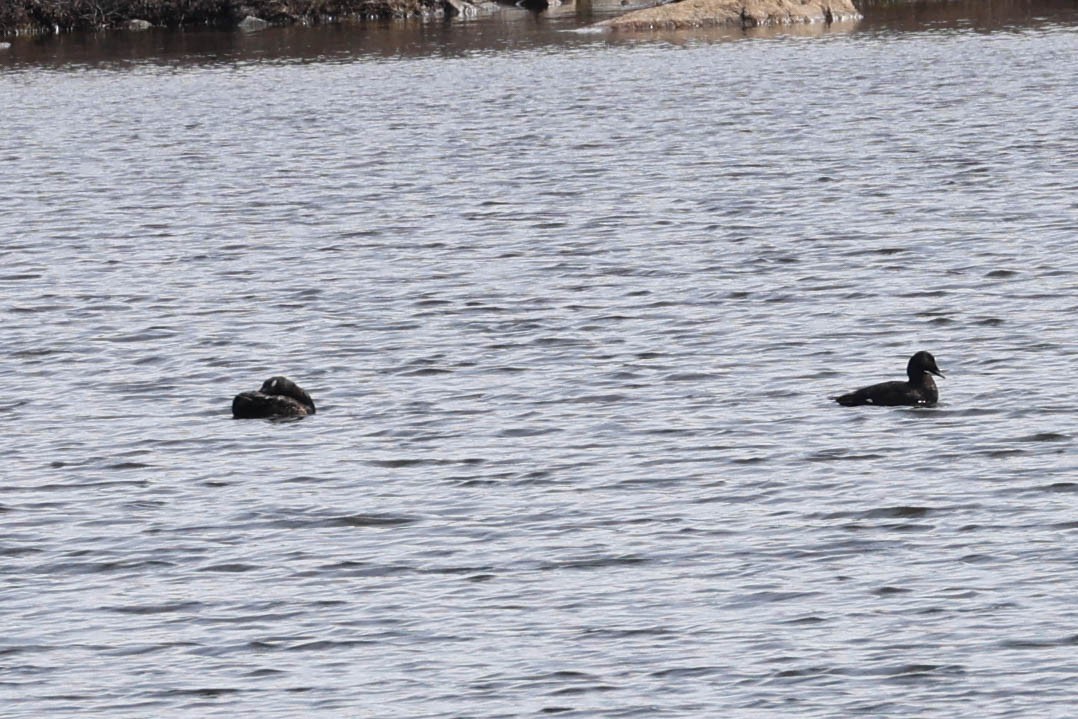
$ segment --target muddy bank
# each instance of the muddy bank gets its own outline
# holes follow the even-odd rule
[[[146,29],[153,26],[174,27],[196,25],[240,26],[249,17],[248,25],[257,25],[257,21],[276,24],[333,22],[345,19],[381,19],[454,14],[461,0],[0,0],[0,36],[27,33],[107,29],[111,28]]]

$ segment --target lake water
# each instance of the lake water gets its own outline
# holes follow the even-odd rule
[[[270,30],[256,35],[202,32],[18,38],[0,57],[0,428],[4,458],[0,491],[0,703],[5,717],[903,717],[1071,717],[1078,702],[1078,477],[1075,376],[1078,371],[1078,14],[1073,3],[1021,4],[1026,11],[986,18],[887,13],[857,25],[754,35],[721,32],[612,37],[574,31],[574,16],[507,13],[467,24]],[[937,408],[840,408],[830,396],[902,373],[915,350],[932,350],[946,375]],[[294,422],[232,421],[230,397],[286,373],[314,395],[319,414]]]

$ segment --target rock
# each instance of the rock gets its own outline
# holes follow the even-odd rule
[[[494,2],[462,0],[443,0],[445,12],[449,16],[457,16],[468,18],[492,13],[498,9],[498,5]]]
[[[264,29],[269,26],[269,22],[257,17],[251,15],[247,15],[238,23],[237,27],[241,30],[250,32]]]
[[[801,23],[827,23],[861,18],[851,0],[682,0],[673,3],[637,10],[615,18],[598,23],[594,26],[620,30],[677,29],[724,25],[747,27]]]
[[[140,19],[132,19],[127,22],[127,29],[134,31],[142,31],[147,30],[153,27],[152,23],[146,20]]]
[[[11,48],[11,46],[12,46],[10,42],[0,42],[0,51],[6,50]]]
[[[476,7],[466,0],[444,0],[445,10],[448,15],[452,16],[473,17],[478,14]]]

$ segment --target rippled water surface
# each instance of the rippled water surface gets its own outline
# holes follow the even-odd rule
[[[1078,241],[1078,22],[1067,13],[994,26],[865,24],[812,36],[609,38],[522,19],[480,21],[476,34],[514,40],[467,47],[468,28],[425,28],[366,52],[343,30],[268,31],[261,49],[31,63],[18,40],[0,66],[0,431],[5,446],[0,499],[0,696],[5,716],[705,717],[1068,717],[1078,702],[1078,463],[1075,458]],[[899,378],[915,349],[931,349],[946,375],[936,409],[839,408],[829,397],[872,381]],[[319,403],[316,416],[294,422],[232,421],[231,396],[281,372],[301,382]],[[307,47],[322,32],[333,49]]]

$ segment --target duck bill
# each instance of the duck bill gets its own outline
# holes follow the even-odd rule
[[[929,369],[925,371],[932,374],[933,374],[941,378],[945,378],[942,372],[937,369]]]

